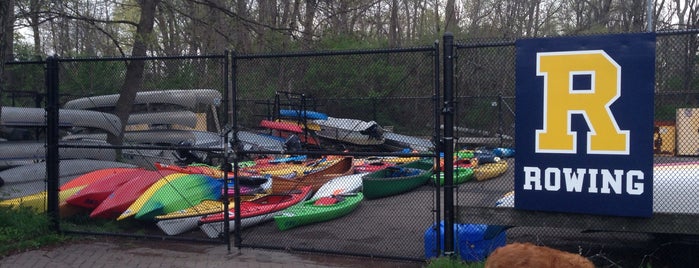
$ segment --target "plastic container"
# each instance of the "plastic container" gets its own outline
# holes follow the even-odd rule
[[[506,233],[503,231],[493,238],[488,240],[484,240],[484,235],[489,225],[479,224],[460,224],[454,223],[454,250],[462,260],[469,262],[476,262],[483,261],[495,248],[506,245]],[[434,224],[425,231],[424,241],[425,255],[426,259],[434,258],[442,254],[436,248],[436,232]],[[443,251],[444,245],[444,221],[440,222],[440,240]]]

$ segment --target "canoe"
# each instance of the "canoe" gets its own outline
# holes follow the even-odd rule
[[[327,162],[331,163],[330,165],[323,167],[318,170],[313,170],[312,172],[293,179],[288,179],[280,177],[273,177],[272,188],[272,193],[285,193],[301,187],[308,186],[312,186],[312,191],[316,191],[326,183],[336,177],[353,174],[354,172],[353,157],[344,157],[338,160],[328,160]]]
[[[351,194],[356,192],[361,191],[362,185],[362,178],[364,174],[352,174],[350,175],[340,176],[332,179],[319,188],[310,199],[317,199],[323,197],[327,197],[333,195]]]
[[[278,229],[282,231],[297,227],[314,223],[329,221],[346,215],[354,211],[363,199],[363,195],[360,191],[359,193],[349,194],[337,195],[304,201],[299,204],[290,207],[273,217]]]
[[[425,184],[433,174],[433,164],[430,158],[420,160],[388,168],[371,173],[365,174],[362,178],[362,192],[367,199],[373,199],[395,195],[403,193],[412,190]]]
[[[167,129],[150,129],[152,130],[134,131],[129,131],[124,133],[124,142],[128,145],[140,145],[181,146],[201,148],[214,148],[223,150],[223,138],[218,134],[213,132],[193,130]],[[182,162],[202,162],[207,155],[206,153],[198,151],[192,152],[184,150],[154,149],[122,149],[122,161],[147,168],[153,168],[154,162],[159,162],[169,164],[174,164]],[[99,133],[93,134],[81,134],[67,135],[61,139],[65,140],[106,140],[106,134]],[[183,155],[183,153],[188,153],[192,156]]]
[[[162,177],[158,172],[137,168],[132,170],[117,173],[105,176],[89,184],[85,187],[65,200],[68,204],[85,208],[92,209],[96,208],[100,204],[111,194],[122,185],[132,180],[147,179],[144,177]]]
[[[134,165],[119,162],[87,159],[67,159],[59,161],[59,177],[79,176],[97,170],[108,168],[133,168]],[[45,181],[47,177],[45,162],[38,163],[20,166],[0,171],[0,178],[5,182],[6,186],[15,183],[19,183],[35,181]]]
[[[373,121],[366,122],[358,119],[340,118],[328,117],[327,119],[321,120],[314,120],[313,122],[321,127],[321,130],[315,132],[317,136],[324,138],[342,142],[360,145],[381,145],[385,141],[383,128]]]
[[[503,174],[507,170],[508,166],[507,161],[502,160],[497,162],[493,163],[478,164],[477,166],[473,168],[473,176],[476,180],[481,181],[491,179],[499,176]]]
[[[161,106],[160,108],[167,107],[171,107],[175,105],[186,108],[193,109],[200,105],[217,105],[221,102],[222,96],[218,90],[210,89],[173,89],[169,90],[147,91],[138,92],[133,102],[134,106],[146,106],[150,107]],[[119,94],[104,95],[87,97],[71,100],[65,103],[64,108],[69,109],[94,110],[103,110],[109,112],[114,108],[119,98]]]
[[[155,218],[156,224],[162,231],[168,235],[177,235],[196,228],[199,220],[203,217],[207,215],[223,212],[224,210],[224,205],[222,201],[218,200],[205,200],[191,207],[165,214],[156,216]],[[256,195],[241,195],[240,200],[243,201],[247,201],[264,196],[266,194],[258,194]],[[229,209],[234,207],[235,205],[233,198],[230,198],[229,205]]]
[[[463,183],[470,180],[474,177],[474,169],[470,167],[456,167],[454,168],[453,183],[454,185]],[[444,172],[441,172],[438,174],[439,178],[439,185],[442,186],[444,185]],[[437,174],[434,175],[432,175],[433,182],[435,182],[436,184],[437,178],[436,180]]]
[[[46,160],[46,141],[2,141],[0,144],[0,168],[4,169],[12,167],[42,162]],[[59,148],[59,157],[61,160],[68,159],[89,159],[113,161],[116,159],[116,149],[94,148]],[[103,141],[61,141],[60,145],[79,146],[108,146],[109,144]]]
[[[127,129],[128,130],[130,126],[137,125],[147,125],[148,127],[155,126],[167,126],[178,125],[194,129],[197,126],[198,120],[197,114],[191,111],[185,110],[180,111],[172,111],[158,112],[142,113],[130,114],[127,123],[128,124]]]
[[[59,128],[67,128],[80,127],[84,128],[97,129],[117,135],[121,132],[121,122],[118,117],[112,114],[95,111],[90,111],[70,109],[59,109]],[[1,111],[0,121],[0,125],[8,127],[46,127],[47,123],[46,108],[10,107],[0,107]]]
[[[285,117],[300,119],[306,118],[307,119],[319,119],[323,120],[328,118],[327,114],[315,111],[306,110],[286,109],[280,109],[279,114],[280,116]]]
[[[273,220],[273,217],[283,210],[291,206],[299,203],[307,199],[310,195],[312,190],[311,186],[307,186],[282,194],[271,194],[255,199],[249,201],[241,202],[240,207],[240,216],[241,228],[249,227],[267,221]],[[231,209],[227,212],[212,214],[201,218],[198,223],[200,229],[210,238],[219,238],[224,231],[225,213],[229,216],[229,232],[235,229],[235,209]]]
[[[90,214],[91,218],[115,219],[121,215],[126,210],[155,183],[166,177],[175,173],[174,171],[168,170],[158,170],[149,175],[140,177],[138,180],[131,180],[123,184],[116,189],[95,208],[94,208]],[[172,177],[185,175],[184,174],[180,173]]]
[[[211,177],[199,174],[188,174],[169,182],[155,192],[146,201],[134,216],[137,220],[151,221],[155,220],[155,216],[169,213],[189,207],[208,199],[219,199],[222,195],[222,182]]]

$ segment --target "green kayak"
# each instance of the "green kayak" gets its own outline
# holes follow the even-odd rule
[[[460,184],[470,180],[474,177],[474,172],[473,168],[467,167],[468,168],[461,167],[457,167],[454,169],[454,173],[453,184]],[[444,185],[444,172],[440,172],[439,175],[439,185],[442,186]],[[436,180],[437,175],[435,174],[436,175],[432,175],[433,182],[437,183],[436,182],[437,178]]]
[[[363,194],[361,193],[347,194],[337,196],[323,197],[317,199],[305,201],[296,205],[289,207],[274,217],[277,227],[282,231],[301,226],[330,220],[341,217],[350,213],[359,205],[363,198]]]
[[[430,158],[415,161],[401,165],[390,167],[365,175],[362,179],[363,187],[362,191],[367,199],[373,199],[395,195],[410,191],[423,185],[428,181],[433,174],[433,169],[434,165]]]

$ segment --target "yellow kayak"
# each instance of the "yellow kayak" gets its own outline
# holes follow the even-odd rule
[[[224,203],[218,200],[205,200],[194,206],[181,210],[162,215],[155,216],[157,226],[168,235],[177,235],[196,228],[198,223],[199,219],[207,215],[221,213],[224,211]],[[268,194],[257,194],[255,195],[247,195],[241,196],[241,201],[247,201],[267,195]],[[236,204],[231,201],[229,205],[229,209],[233,208]]]
[[[200,203],[191,207],[181,210],[161,215],[156,216],[155,219],[159,221],[163,220],[206,215],[220,212],[224,211],[224,205],[222,201],[218,200],[205,200]],[[261,197],[268,194],[257,194],[253,195],[241,195],[240,201],[246,201]],[[232,198],[229,203],[229,208],[233,208],[235,204]]]
[[[0,206],[18,207],[19,206],[35,208],[38,212],[45,212],[47,209],[47,199],[48,199],[46,190],[38,193],[21,197],[10,199],[0,201]],[[66,199],[80,190],[87,185],[80,186],[71,188],[65,190],[59,191],[59,203],[65,203]]]
[[[316,131],[320,131],[321,129],[320,125],[317,124],[312,122],[311,120],[308,120],[306,124],[305,125],[301,122],[290,120],[277,119],[276,121],[279,122],[290,123],[298,126],[302,128],[306,127],[309,130]]]
[[[481,181],[491,179],[499,176],[503,174],[507,170],[508,166],[507,161],[502,160],[497,162],[493,163],[480,164],[473,168],[473,172],[475,180]]]

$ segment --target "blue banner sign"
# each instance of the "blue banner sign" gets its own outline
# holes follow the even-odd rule
[[[655,66],[655,34],[637,34],[531,39],[516,41],[516,142],[517,156],[515,164],[515,209],[625,216],[651,217],[652,213],[654,76]]]

